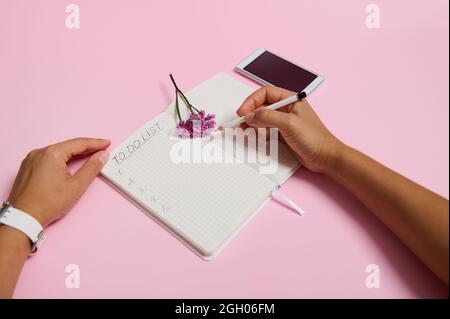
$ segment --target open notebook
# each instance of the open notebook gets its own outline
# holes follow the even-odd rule
[[[279,187],[295,170],[300,165],[289,149],[284,144],[278,143],[278,154],[270,154],[271,160],[277,160],[277,169],[273,174],[260,174],[259,166],[263,164],[234,161],[222,163],[207,163],[203,162],[177,163],[172,160],[173,145],[181,141],[173,138],[173,133],[176,123],[175,107],[172,103],[166,110],[149,121],[113,150],[109,160],[100,174],[113,186],[134,203],[207,261],[217,255],[222,249],[259,210],[270,198],[271,192]],[[216,115],[218,126],[236,117],[235,111],[241,103],[254,89],[226,74],[219,73],[185,94],[193,105]],[[234,151],[224,150],[231,159],[238,157],[241,152],[257,152],[257,149],[249,150],[247,145],[234,143]],[[184,105],[180,102],[180,109],[185,110]]]

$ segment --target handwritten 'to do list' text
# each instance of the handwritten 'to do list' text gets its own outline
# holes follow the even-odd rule
[[[125,146],[123,150],[118,152],[115,156],[112,157],[116,164],[120,165],[122,163],[147,142],[153,138],[157,134],[162,131],[162,126],[158,122],[144,130],[137,135],[136,135],[134,139]]]

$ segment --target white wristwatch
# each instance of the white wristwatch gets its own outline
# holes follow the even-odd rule
[[[31,242],[31,251],[30,255],[35,254],[45,238],[43,228],[39,222],[34,218],[28,214],[11,206],[10,202],[4,202],[0,210],[0,226],[4,224],[5,225],[12,227],[22,232],[27,235]]]

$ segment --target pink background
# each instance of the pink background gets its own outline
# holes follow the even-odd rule
[[[112,1],[77,0],[81,13],[81,29],[66,29],[65,22],[67,1],[1,1],[0,5],[0,103],[1,111],[0,138],[0,198],[6,198],[21,160],[29,150],[72,137],[87,136],[112,138],[114,146],[169,104],[173,97],[167,73],[173,72],[184,89],[188,89],[220,71],[232,73],[235,64],[257,47],[265,47],[324,75],[326,82],[309,99],[328,127],[344,141],[447,198],[449,190],[448,1],[374,1],[381,8],[381,29],[367,29],[365,7],[370,1],[282,1],[278,0],[232,1]],[[285,184],[285,192],[296,198],[310,212],[303,219],[275,203],[269,203],[263,210],[213,262],[203,261],[98,178],[68,216],[48,229],[48,238],[40,253],[26,263],[15,293],[17,298],[48,297],[213,297],[339,297],[374,298],[447,297],[447,288],[409,252],[406,247],[349,194],[330,180],[302,169]],[[365,285],[365,266],[373,262],[381,267],[381,288],[368,290]],[[66,264],[79,264],[81,272],[81,289],[65,288]]]

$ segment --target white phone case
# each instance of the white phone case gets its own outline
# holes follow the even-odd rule
[[[273,84],[263,79],[252,73],[249,72],[244,68],[252,62],[262,54],[267,51],[275,55],[275,54],[269,51],[264,48],[259,48],[253,52],[243,60],[235,67],[236,71],[242,74],[263,85],[273,85]],[[316,75],[317,77],[303,90],[307,96],[324,81],[323,77],[303,67],[299,66],[295,63],[281,56],[277,55],[277,56],[299,67]]]

